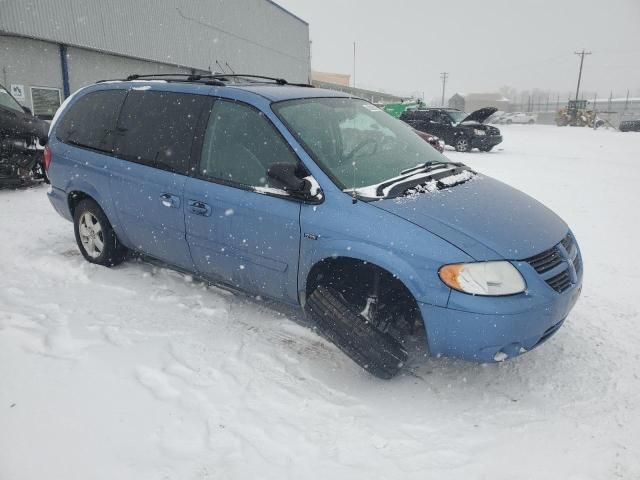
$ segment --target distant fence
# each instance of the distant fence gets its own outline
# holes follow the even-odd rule
[[[592,99],[587,101],[587,110],[595,110],[600,118],[607,120],[613,125],[617,127],[622,120],[640,118],[640,97],[625,98],[601,98]],[[568,99],[563,100],[550,98],[520,103],[511,103],[509,110],[513,112],[523,111],[537,114],[537,122],[543,124],[554,124],[557,111],[567,107],[568,103]]]

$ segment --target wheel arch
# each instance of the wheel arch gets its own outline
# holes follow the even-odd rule
[[[354,262],[359,262],[371,265],[380,269],[397,279],[408,292],[416,302],[424,301],[428,294],[428,289],[420,280],[420,276],[416,270],[404,260],[388,250],[384,250],[369,246],[365,246],[361,249],[354,249],[352,244],[343,248],[336,248],[331,251],[317,252],[312,258],[301,261],[298,278],[298,294],[300,302],[303,306],[309,289],[313,287],[314,277],[318,271],[339,261]]]
[[[345,293],[345,298],[351,298],[358,310],[368,308],[368,298],[378,298],[384,303],[389,304],[385,299],[392,299],[392,305],[404,312],[411,332],[418,326],[426,335],[426,326],[418,298],[415,293],[415,285],[409,284],[389,265],[382,266],[378,263],[352,256],[332,256],[321,259],[314,263],[308,270],[304,287],[299,294],[302,306],[306,309],[306,300],[318,286],[331,287]]]
[[[89,183],[84,181],[80,182],[74,182],[66,188],[67,207],[73,220],[75,209],[80,202],[85,199],[92,200],[101,208],[119,239],[127,246],[128,242],[125,233],[117,220],[117,216],[111,207],[109,199],[100,194],[99,190]]]

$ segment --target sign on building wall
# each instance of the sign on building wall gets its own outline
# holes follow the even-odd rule
[[[31,87],[32,104],[33,108],[32,110],[34,115],[42,119],[52,119],[56,111],[60,107],[61,101],[60,94],[60,90],[56,88],[42,87]]]
[[[25,102],[26,98],[25,97],[25,89],[24,85],[20,84],[11,84],[10,87],[10,91],[12,95],[17,101],[21,102]]]

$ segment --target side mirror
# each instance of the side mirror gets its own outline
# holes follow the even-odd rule
[[[30,115],[33,115],[31,109],[27,107],[24,106],[22,107],[24,112]]]
[[[272,164],[267,171],[267,177],[272,180],[275,186],[284,190],[296,196],[305,200],[312,200],[321,198],[319,188],[315,188],[310,180],[302,177],[309,176],[301,165],[297,165],[282,162]]]

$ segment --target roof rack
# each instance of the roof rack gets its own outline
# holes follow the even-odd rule
[[[238,74],[235,73],[231,74],[216,74],[194,75],[190,77],[192,81],[197,81],[203,79],[213,79],[225,81],[229,81],[229,79],[237,79],[260,80],[266,80],[274,82],[279,85],[290,85],[294,86],[314,88],[313,85],[302,83],[289,83],[286,79],[260,75],[248,74]]]
[[[286,79],[259,75],[247,74],[196,74],[174,73],[165,73],[163,74],[133,74],[128,76],[124,81],[128,81],[161,78],[168,82],[174,81],[183,82],[201,82],[209,85],[222,86],[226,86],[231,80],[246,79],[251,82],[258,83],[265,80],[273,82],[279,85],[287,85],[303,87],[314,88],[313,85],[301,83],[289,83]],[[109,80],[100,80],[98,84]]]
[[[178,79],[173,81],[180,81],[195,82],[201,80],[202,76],[194,74],[174,73],[167,73],[165,74],[133,74],[128,76],[125,80],[129,81],[141,79],[148,79],[161,78],[166,79],[172,77],[178,77]],[[206,82],[209,84],[219,86],[224,86],[225,84],[221,81],[214,78],[214,76],[211,76],[211,82]],[[180,77],[186,77],[183,79]],[[171,79],[166,81],[172,81]]]

